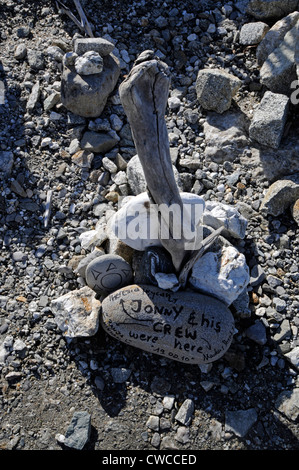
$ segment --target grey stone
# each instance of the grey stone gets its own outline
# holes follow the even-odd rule
[[[230,311],[223,303],[216,299],[203,294],[188,292],[178,292],[174,293],[162,290],[153,286],[138,285],[134,284],[123,288],[111,294],[103,300],[101,321],[104,330],[114,338],[145,351],[163,356],[163,357],[187,364],[197,364],[213,362],[220,358],[226,352],[230,345],[234,334],[234,320]]]
[[[36,71],[44,69],[45,63],[44,56],[43,52],[38,50],[28,49],[27,52],[27,59],[30,66],[33,71]]]
[[[265,210],[269,215],[278,216],[284,213],[299,197],[299,184],[295,183],[290,175],[289,180],[288,178],[274,182],[267,190],[262,202],[261,210]]]
[[[94,51],[103,57],[108,55],[112,52],[114,48],[114,44],[107,40],[103,38],[76,38],[74,42],[74,52],[79,55],[83,55],[85,53],[89,51]]]
[[[74,413],[70,424],[65,435],[64,445],[70,448],[78,450],[82,450],[88,441],[90,437],[91,427],[91,417],[89,413],[85,411],[79,411]]]
[[[25,58],[27,54],[27,49],[25,44],[22,43],[17,45],[14,51],[14,56],[17,60],[21,60]]]
[[[247,131],[248,126],[243,113],[240,113],[228,111],[222,115],[214,113],[209,113],[203,125],[206,146],[204,152],[206,159],[211,160],[218,163],[222,163],[228,161],[234,161],[240,154],[248,144]]]
[[[175,417],[176,420],[185,426],[189,426],[191,422],[193,413],[194,413],[194,404],[193,400],[189,399],[186,399],[182,404],[178,412]]]
[[[254,113],[254,115],[250,125],[249,132],[250,138],[255,140],[265,146],[269,146],[272,148],[278,148],[282,138],[287,117],[289,105],[289,98],[283,94],[273,93],[271,91],[267,91],[263,97],[260,104]]]
[[[231,105],[233,97],[236,95],[242,83],[237,77],[221,69],[203,69],[198,72],[196,83],[196,91],[199,103],[204,109],[217,112],[221,114],[229,109]]]
[[[256,52],[256,57],[258,61],[259,65],[262,65],[269,55],[279,46],[287,32],[294,27],[299,18],[299,12],[293,12],[275,23],[270,29],[265,36],[258,46]]]
[[[64,106],[70,111],[80,116],[89,118],[100,116],[106,105],[108,98],[116,86],[120,73],[120,67],[118,59],[111,54],[103,57],[103,69],[101,74],[93,74],[82,77],[77,73],[73,65],[68,65],[64,62],[61,80],[61,100]]]
[[[85,275],[88,286],[96,292],[99,293],[103,293],[112,292],[130,283],[133,275],[131,267],[128,262],[121,257],[116,255],[108,254],[96,258],[89,263],[86,269]]]
[[[118,141],[114,137],[109,134],[98,132],[88,131],[84,133],[81,142],[81,148],[88,150],[95,153],[105,153],[112,149],[116,145]]]
[[[5,176],[9,176],[11,172],[13,166],[14,158],[13,152],[9,151],[0,151],[0,175],[1,173]]]
[[[278,397],[275,403],[275,406],[277,410],[285,415],[286,417],[294,422],[296,421],[299,415],[299,388],[295,388],[292,390],[287,390],[282,392]]]
[[[77,57],[74,64],[75,69],[78,74],[83,76],[102,73],[103,67],[103,59],[98,53],[93,51],[89,51],[82,55]]]
[[[233,432],[236,435],[240,437],[245,437],[253,425],[257,420],[258,416],[256,411],[253,407],[249,409],[245,410],[230,411],[226,411],[225,416],[225,430]]]
[[[298,346],[294,348],[289,352],[285,354],[284,353],[284,357],[286,357],[289,362],[293,365],[299,370],[299,346]]]
[[[260,71],[260,79],[261,83],[274,93],[281,93],[289,96],[292,92],[291,83],[297,79],[295,59],[295,49],[298,38],[298,22],[289,32],[288,30],[278,47],[272,51],[263,64]]]
[[[133,370],[122,367],[118,367],[116,368],[112,368],[111,371],[112,378],[114,383],[125,383],[129,378]]]
[[[250,0],[247,8],[247,12],[255,18],[264,20],[269,19],[277,18],[281,18],[292,12],[296,10],[298,5],[298,0]]]
[[[55,322],[65,337],[73,338],[76,337],[87,337],[92,336],[97,332],[99,324],[99,312],[101,305],[100,301],[96,299],[94,291],[87,286],[70,292],[52,301],[51,304],[52,309],[55,316]]]
[[[233,206],[215,201],[206,201],[202,219],[203,224],[216,229],[223,227],[228,235],[238,239],[244,239],[246,231],[247,225],[247,219],[241,215],[239,211]]]
[[[38,80],[33,86],[26,105],[26,108],[28,112],[32,112],[36,105],[39,99],[40,95],[40,84]]]
[[[86,270],[87,266],[96,258],[104,255],[104,251],[101,250],[96,247],[93,251],[86,256],[81,260],[80,260],[78,265],[75,270],[75,272],[79,274],[81,277],[85,278]]]
[[[265,272],[261,266],[259,265],[255,265],[251,270],[250,285],[254,287],[262,283],[266,276]]]
[[[240,36],[239,40],[242,45],[255,45],[260,43],[268,31],[269,27],[266,23],[262,22],[253,22],[251,23],[247,23],[243,25],[240,32]]]
[[[265,345],[267,341],[266,330],[265,326],[262,321],[258,320],[256,322],[245,330],[245,333],[248,338],[260,345]]]

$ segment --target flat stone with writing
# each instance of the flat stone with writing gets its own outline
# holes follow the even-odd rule
[[[109,254],[93,259],[86,268],[86,281],[89,287],[99,294],[105,294],[116,290],[128,284],[132,281],[132,269],[128,262],[124,260],[121,256]]]
[[[106,297],[102,303],[102,310],[100,318],[102,326],[107,333],[120,341],[138,348],[182,363],[193,364],[200,364],[214,362],[224,355],[230,346],[235,331],[234,324],[234,319],[231,312],[224,303],[217,299],[199,293],[182,291],[175,293],[147,285],[138,285],[134,284],[120,289]]]

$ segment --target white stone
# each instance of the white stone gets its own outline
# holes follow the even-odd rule
[[[206,201],[205,208],[202,220],[203,224],[207,225],[215,229],[222,227],[232,236],[238,239],[244,239],[247,226],[247,219],[240,214],[238,210],[234,207],[226,204],[213,201]]]
[[[162,289],[168,290],[172,290],[174,292],[178,290],[180,286],[178,279],[176,275],[172,273],[169,274],[165,273],[155,273],[155,278],[158,284],[158,287]]]
[[[235,301],[250,282],[249,268],[247,267],[245,256],[238,251],[234,246],[227,246],[216,252],[208,252],[201,257],[194,265],[192,269],[189,281],[190,285],[195,289],[212,295],[222,300],[225,304],[229,306]]]
[[[101,302],[95,298],[95,292],[87,286],[82,288],[68,293],[52,301],[51,305],[57,325],[66,337],[72,338],[77,337],[88,337],[93,335],[97,332],[99,324],[99,315],[101,304]]]
[[[151,204],[147,193],[145,192],[133,197],[127,198],[127,202],[115,213],[113,217],[109,220],[107,230],[126,244],[135,250],[142,251],[151,246],[163,246],[159,237],[159,225],[156,208]],[[202,225],[200,223],[205,204],[204,199],[194,194],[182,192],[181,195],[182,201],[185,208],[193,208],[192,221],[195,225],[194,235],[195,234],[194,240],[191,240],[192,234],[189,230],[188,220],[186,217],[186,223],[183,224],[184,233],[191,242],[186,245],[186,249],[195,249],[202,240]]]
[[[102,72],[103,68],[103,58],[96,52],[92,51],[88,51],[82,56],[77,57],[75,61],[75,66],[76,72],[80,75],[87,75],[98,74]]]

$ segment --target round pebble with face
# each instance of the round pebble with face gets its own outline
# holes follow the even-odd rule
[[[99,294],[109,293],[129,284],[132,280],[133,275],[131,267],[128,262],[118,255],[112,255],[108,254],[99,257],[91,261],[86,268],[86,281],[89,287]]]

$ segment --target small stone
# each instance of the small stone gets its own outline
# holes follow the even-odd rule
[[[245,330],[245,333],[248,338],[260,345],[265,345],[267,341],[266,330],[266,329],[262,321],[257,320],[254,324]]]
[[[18,44],[15,49],[14,53],[14,57],[18,60],[21,60],[25,58],[27,54],[27,49],[25,45],[26,44]]]
[[[14,158],[13,152],[9,151],[0,151],[0,173],[2,173],[6,177],[10,175],[11,171],[13,166]]]
[[[78,290],[72,291],[52,301],[51,305],[55,317],[55,321],[57,325],[66,337],[74,338],[75,337],[88,337],[93,335],[97,332],[99,324],[99,311],[102,304],[94,297],[94,291],[87,286],[86,286]]]
[[[278,216],[282,214],[298,199],[299,195],[299,186],[296,182],[292,181],[292,177],[286,177],[285,179],[274,182],[268,189],[265,195],[261,206],[261,210],[265,210],[269,214],[274,216]]]
[[[44,69],[45,64],[44,55],[42,51],[32,50],[34,49],[28,49],[27,52],[27,59],[30,66],[33,70],[34,71],[36,71]]]
[[[96,258],[90,262],[86,269],[85,275],[88,286],[96,292],[99,293],[103,293],[112,292],[130,283],[133,277],[131,266],[122,257],[115,255],[108,254]]]
[[[117,141],[115,138],[108,134],[100,132],[87,131],[85,132],[81,141],[81,148],[88,150],[95,153],[105,153],[112,149],[117,143]]]
[[[295,388],[292,390],[288,390],[281,393],[278,397],[275,403],[275,406],[279,412],[283,413],[286,417],[294,422],[296,421],[299,415],[299,388]]]
[[[86,52],[83,56],[79,56],[76,58],[74,66],[77,73],[84,76],[87,75],[98,74],[102,72],[103,68],[103,60],[101,56],[97,53],[93,51],[88,51],[90,52]]]
[[[291,209],[292,216],[294,220],[297,224],[299,227],[299,200],[298,198],[292,206]]]
[[[150,416],[146,424],[146,426],[150,429],[154,431],[159,431],[159,417],[157,416],[152,416],[154,415]]]
[[[191,422],[193,413],[194,413],[194,404],[193,400],[189,399],[186,399],[183,403],[179,409],[179,410],[175,417],[176,420],[185,426],[189,426]]]
[[[136,347],[142,350],[184,363],[195,364],[213,362],[222,356],[227,350],[232,340],[234,333],[234,320],[231,313],[223,303],[212,297],[196,293],[186,292],[171,293],[152,286],[130,285],[111,294],[102,301],[102,325],[105,331],[113,337],[121,341]],[[167,320],[162,314],[167,311]]]
[[[265,23],[261,22],[254,22],[252,23],[247,23],[242,26],[240,33],[240,44],[245,45],[255,45],[261,42],[261,41],[269,30],[269,26]]]
[[[273,304],[277,311],[280,312],[284,311],[286,307],[287,304],[286,303],[284,300],[278,297],[274,297],[273,300]]]
[[[162,273],[155,273],[155,278],[159,287],[162,289],[175,291],[180,287],[178,279],[176,275],[171,273],[172,274]]]
[[[64,445],[70,448],[78,450],[82,450],[88,441],[90,437],[91,427],[91,418],[90,414],[84,411],[80,411],[74,413],[70,424],[65,435]]]
[[[87,52],[92,51],[96,52],[103,57],[110,54],[114,48],[114,44],[107,40],[103,38],[76,38],[74,42],[74,52],[80,56],[81,56]]]
[[[26,108],[28,112],[32,112],[36,105],[40,97],[40,84],[38,80],[33,86],[28,100],[26,106]]]
[[[253,425],[256,421],[258,417],[256,410],[253,408],[245,410],[231,411],[226,411],[225,416],[225,431],[230,431],[239,437],[245,437]]]
[[[289,98],[284,95],[267,91],[264,96],[260,104],[255,111],[249,129],[250,138],[256,140],[262,145],[277,149],[279,147],[282,137],[287,117],[289,102]]]
[[[292,365],[294,365],[299,371],[299,346],[298,346],[294,348],[289,352],[285,354],[284,355]]]
[[[251,270],[250,285],[253,287],[258,285],[262,283],[266,276],[266,275],[263,269],[260,265],[255,265]]]
[[[199,102],[202,107],[207,110],[214,111],[221,114],[228,110],[231,106],[232,100],[240,88],[242,82],[236,77],[223,70],[217,69],[203,69],[198,72],[196,83],[196,91]]]
[[[184,426],[179,426],[176,433],[175,439],[179,442],[183,444],[185,444],[189,442],[190,440],[190,429]]]
[[[114,383],[125,383],[129,378],[133,370],[121,367],[117,367],[119,368],[112,368],[111,371],[112,378]]]

